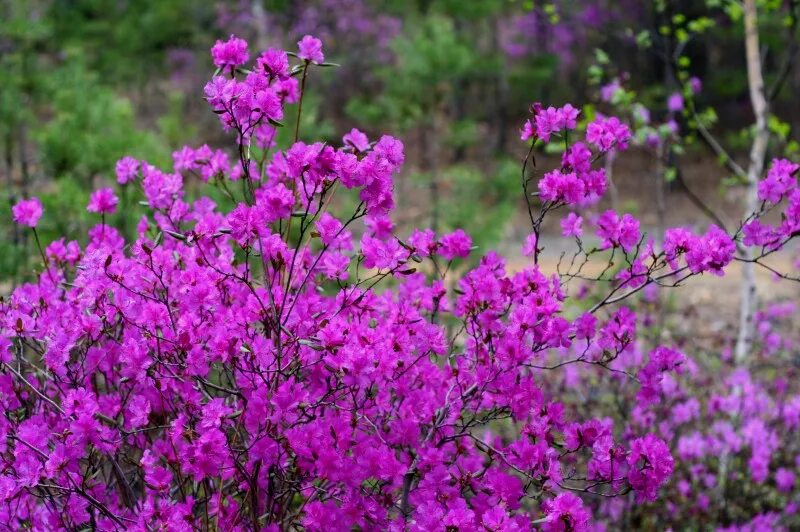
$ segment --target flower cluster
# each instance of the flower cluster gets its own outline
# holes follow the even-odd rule
[[[18,201],[12,208],[12,215],[15,223],[33,228],[37,226],[38,222],[42,215],[43,211],[41,203],[36,197]]]
[[[745,246],[757,246],[771,250],[777,250],[800,232],[800,188],[798,184],[797,177],[800,165],[784,159],[777,159],[772,162],[765,179],[758,183],[758,196],[763,202],[761,212],[766,212],[783,202],[785,204],[779,224],[764,223],[758,216],[748,220],[742,228]]]
[[[595,145],[599,151],[605,152],[614,149],[622,150],[626,149],[631,138],[630,128],[616,117],[606,117],[600,116],[596,119],[588,124],[586,134],[587,141]]]
[[[459,262],[473,254],[472,239],[460,229],[440,235],[423,228],[403,238],[392,224],[393,181],[404,161],[403,143],[387,135],[374,140],[354,129],[339,144],[295,142],[283,150],[274,147],[274,133],[287,105],[303,97],[294,77],[324,60],[320,41],[309,36],[300,41],[299,63],[291,67],[288,53],[271,49],[259,56],[253,70],[241,68],[248,59],[247,44],[234,37],[213,47],[213,62],[226,72],[206,85],[206,98],[226,130],[237,131],[237,158],[206,146],[176,151],[169,171],[126,157],[116,165],[117,182],[140,191],[149,214],[140,219],[133,242],[102,222],[89,230],[84,245],[57,239],[45,248],[44,270],[34,282],[18,287],[0,306],[0,519],[12,528],[73,529],[189,530],[212,526],[227,530],[435,530],[530,530],[539,522],[547,530],[589,530],[596,503],[577,494],[612,499],[632,491],[637,502],[654,501],[675,469],[665,429],[646,419],[688,362],[674,347],[656,346],[645,364],[639,352],[638,317],[628,306],[615,306],[622,288],[654,286],[655,273],[684,254],[692,275],[720,271],[731,261],[732,239],[718,228],[659,252],[643,239],[637,219],[609,211],[596,221],[602,246],[631,258],[628,282],[616,283],[600,302],[577,313],[566,287],[570,272],[548,273],[537,264],[538,225],[525,245],[534,263],[511,273],[498,253],[486,252],[469,271]],[[556,368],[588,367],[570,380],[610,374],[638,384],[627,388],[642,398],[618,424],[608,415],[587,416],[567,390],[554,387]],[[569,144],[566,134],[563,168],[540,185],[546,213],[568,204],[582,204],[604,193],[604,180],[585,144]],[[528,138],[547,140],[559,131],[576,129],[577,110],[569,106],[536,110]],[[589,123],[585,140],[603,152],[626,144],[626,128],[611,117]],[[34,227],[42,213],[38,200],[23,200],[12,209],[18,224]],[[183,183],[194,180],[220,186],[222,200],[191,198]],[[116,195],[108,188],[93,193],[88,210],[103,214],[116,208]],[[565,233],[580,239],[583,218],[572,212],[562,224]],[[762,440],[766,432],[753,424],[748,441]],[[794,482],[788,470],[780,476],[784,488]],[[243,187],[236,195],[227,183],[238,180]]]
[[[211,50],[211,53],[214,64],[221,70],[231,70],[236,67],[243,65],[248,61],[249,57],[247,42],[241,39],[231,35],[228,41],[224,41],[218,40]]]
[[[290,71],[287,52],[270,48],[258,58],[255,70],[248,72],[243,80],[226,75],[215,76],[204,88],[205,98],[218,116],[225,130],[235,130],[239,144],[247,145],[253,137],[260,147],[270,147],[274,144],[275,129],[283,118],[283,106],[288,103],[295,103],[299,98],[300,90],[298,80],[292,75],[302,71],[297,69]],[[247,43],[233,37],[225,43],[218,42],[212,53],[215,63],[222,68],[231,65],[239,66],[248,60]],[[302,54],[312,54],[314,58],[322,58],[321,45],[318,40],[319,50],[307,38],[300,42]],[[247,175],[250,169],[245,167],[242,171]]]
[[[565,151],[562,157],[562,168],[546,173],[538,183],[539,193],[541,198],[548,201],[570,205],[586,205],[596,202],[605,192],[607,186],[605,172],[602,168],[598,169],[592,168],[592,153],[583,142],[576,142]]]
[[[736,249],[733,239],[716,225],[711,225],[706,234],[700,237],[683,228],[668,229],[665,233],[664,240],[664,248],[668,262],[673,269],[679,269],[679,258],[683,256],[689,269],[694,273],[709,271],[717,275],[722,275],[725,267],[733,261]]]
[[[626,213],[620,216],[612,210],[607,210],[597,219],[597,235],[601,240],[601,248],[606,249],[614,247],[620,247],[626,252],[631,252],[637,245],[640,241],[640,224],[638,220],[631,215]]]
[[[115,212],[119,200],[111,188],[102,188],[92,193],[86,210],[93,213],[108,214]]]
[[[526,121],[520,133],[521,140],[536,139],[540,139],[545,143],[550,141],[551,136],[565,130],[573,130],[576,128],[579,111],[570,104],[567,104],[559,108],[552,107],[544,108],[538,103],[531,105],[532,118]]]

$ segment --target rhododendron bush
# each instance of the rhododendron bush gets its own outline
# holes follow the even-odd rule
[[[531,225],[525,268],[511,272],[496,252],[477,255],[465,231],[437,234],[427,228],[400,235],[392,223],[393,181],[404,161],[403,144],[391,135],[373,139],[353,128],[338,145],[296,142],[283,151],[275,145],[275,130],[301,111],[305,84],[328,66],[321,41],[306,35],[295,54],[273,49],[252,56],[245,41],[232,37],[211,48],[217,71],[205,87],[205,98],[234,143],[233,151],[188,147],[175,152],[172,170],[126,157],[115,167],[119,186],[139,189],[145,212],[131,241],[103,221],[119,205],[115,190],[103,187],[90,196],[87,209],[100,219],[84,242],[41,242],[43,269],[36,282],[20,286],[0,306],[0,431],[0,520],[12,529],[315,530],[585,530],[630,520],[668,519],[676,505],[692,504],[700,515],[725,496],[714,476],[730,477],[738,460],[746,460],[756,483],[774,475],[778,494],[794,488],[794,456],[780,456],[781,436],[800,424],[800,397],[743,370],[731,371],[715,391],[702,386],[703,372],[691,357],[691,347],[636,334],[652,327],[651,305],[661,287],[675,287],[703,274],[721,275],[737,256],[737,245],[756,248],[756,262],[783,246],[800,232],[800,194],[795,163],[775,161],[760,186],[761,208],[745,218],[733,235],[713,225],[700,235],[681,227],[650,238],[632,214],[586,210],[606,192],[603,156],[626,148],[632,133],[619,118],[600,116],[585,122],[576,108],[534,106],[520,134],[530,147],[521,168]],[[542,222],[556,215],[576,251],[553,272],[540,267]],[[786,317],[775,309],[761,315],[765,354],[787,348],[772,324]],[[34,197],[14,206],[13,220],[34,232],[44,211]],[[546,142],[563,150],[560,168],[538,169],[533,150]],[[214,187],[216,199],[189,196],[183,185]],[[767,213],[782,212],[777,224]]]

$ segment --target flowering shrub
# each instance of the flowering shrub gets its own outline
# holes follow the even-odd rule
[[[605,190],[604,172],[594,164],[610,149],[625,149],[631,132],[615,117],[600,117],[586,125],[585,141],[570,144],[569,136],[580,136],[577,109],[535,107],[522,135],[532,143],[522,171],[533,231],[525,244],[532,264],[513,274],[495,252],[487,252],[473,269],[458,277],[458,262],[472,253],[472,241],[462,230],[439,236],[429,229],[398,236],[390,220],[394,204],[392,180],[405,160],[401,141],[386,135],[374,142],[355,129],[338,146],[297,142],[284,151],[273,145],[289,104],[297,103],[299,119],[308,69],[325,66],[321,41],[307,35],[295,55],[272,49],[257,57],[252,71],[243,66],[250,56],[245,41],[232,37],[211,49],[217,73],[204,89],[207,101],[236,142],[236,158],[207,146],[176,151],[172,172],[127,157],[117,164],[118,184],[140,188],[148,211],[131,242],[101,220],[118,205],[112,189],[94,192],[87,209],[102,216],[83,247],[59,239],[42,250],[45,269],[35,282],[20,287],[0,306],[0,397],[5,415],[0,419],[0,517],[12,528],[56,529],[277,530],[303,526],[307,530],[389,529],[432,530],[583,530],[591,527],[593,507],[612,520],[615,515],[594,502],[630,493],[636,505],[656,500],[676,468],[664,429],[642,412],[656,406],[689,359],[673,345],[656,345],[643,362],[637,342],[638,315],[621,303],[646,287],[675,286],[703,272],[723,273],[745,231],[730,235],[712,226],[704,236],[670,229],[660,251],[633,216],[609,211],[591,222],[601,243],[595,248],[582,243],[583,219],[571,211],[561,224],[579,248],[569,270],[548,274],[539,267],[541,223],[548,214],[597,202]],[[634,384],[633,418],[616,425],[610,413],[591,418],[550,376],[559,368],[579,366]],[[762,256],[796,235],[800,225],[796,182],[776,175],[765,180],[765,206],[746,221],[748,228],[774,207],[768,200],[789,197],[783,220],[763,249]],[[591,307],[577,312],[566,289],[593,257],[607,257],[609,266],[595,279],[601,294]],[[544,175],[530,194],[534,145],[564,140],[563,166]],[[188,199],[183,186],[190,179],[216,185],[231,206],[220,207],[208,197]],[[42,209],[34,199],[13,208],[17,223],[35,227]],[[606,278],[616,256],[624,265]],[[539,195],[538,215],[530,198]],[[791,485],[788,471],[780,485]]]
[[[573,363],[544,384],[547,393],[560,393],[566,408],[586,409],[584,398],[590,398],[593,410],[604,410],[632,431],[651,430],[673,450],[673,472],[669,482],[662,487],[657,505],[643,505],[624,497],[602,499],[593,515],[616,525],[642,529],[657,523],[662,527],[682,528],[687,523],[729,525],[719,530],[791,530],[800,525],[795,488],[799,450],[793,433],[797,428],[800,397],[792,356],[796,349],[796,304],[783,302],[770,305],[757,314],[757,341],[747,368],[734,363],[729,332],[699,334],[698,326],[689,325],[683,316],[667,322],[667,326],[678,345],[690,345],[695,356],[683,358],[676,350],[655,349],[648,356],[641,351],[642,337],[664,333],[659,316],[665,309],[657,291],[646,289],[642,298],[632,303],[638,314],[640,342],[609,364],[610,372],[585,371]],[[551,354],[551,365],[574,361],[581,351],[572,348]],[[638,391],[632,389],[629,373],[638,372]],[[659,369],[678,362],[674,372],[658,373]],[[617,404],[633,404],[631,408],[613,410]],[[689,309],[690,314],[704,309]],[[641,451],[631,448],[631,455]]]

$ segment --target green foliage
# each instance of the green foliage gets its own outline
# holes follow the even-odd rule
[[[445,232],[461,227],[471,235],[474,244],[484,249],[501,240],[518,205],[519,193],[519,161],[509,158],[504,158],[491,165],[489,170],[484,171],[472,164],[459,164],[448,167],[438,177],[441,194],[445,197],[440,210],[440,231]],[[431,176],[425,173],[419,173],[411,177],[420,186],[427,184]]]
[[[348,113],[355,117],[373,123],[383,122],[388,119],[402,130],[407,130],[421,122],[430,123],[436,111],[453,91],[455,83],[464,78],[474,64],[475,55],[467,40],[457,33],[452,20],[437,14],[417,21],[407,35],[398,36],[392,46],[396,62],[378,68],[376,74],[382,85],[382,91],[375,98],[351,100],[348,105]]]
[[[100,174],[108,175],[113,169],[115,162],[124,155],[129,154],[151,160],[155,163],[167,162],[169,153],[156,134],[137,129],[132,103],[111,89],[100,84],[95,74],[87,71],[79,55],[70,56],[61,68],[57,69],[43,80],[45,93],[49,95],[50,103],[48,113],[53,117],[33,132],[34,138],[39,141],[43,165],[46,173],[57,178],[67,176],[85,182]]]
[[[0,57],[0,150],[8,168],[7,182],[9,198],[32,193],[40,196],[47,212],[41,231],[44,243],[57,234],[75,234],[75,229],[88,221],[85,211],[88,192],[99,176],[107,182],[112,179],[115,161],[127,153],[161,165],[169,162],[171,149],[178,141],[185,142],[192,132],[183,126],[181,96],[170,99],[157,127],[139,126],[131,97],[137,86],[143,86],[165,72],[166,51],[172,47],[192,44],[192,35],[197,35],[197,16],[203,9],[189,9],[191,2],[183,0],[124,2],[105,0],[77,0],[69,2],[10,0],[0,5],[0,41],[3,51]],[[6,277],[29,269],[28,254],[8,252],[0,259],[0,276]],[[1,223],[0,246],[7,248],[22,238],[6,214]],[[123,228],[126,220],[117,220]]]
[[[536,49],[523,57],[508,57],[502,49],[504,34],[516,17],[536,12],[543,24],[568,24],[560,28],[571,32],[586,3],[524,0],[366,0],[377,14],[399,17],[403,27],[386,55],[368,47],[349,51],[333,31],[325,43],[327,56],[346,68],[312,71],[304,99],[300,138],[338,142],[342,131],[357,126],[374,134],[391,130],[405,135],[409,149],[409,167],[418,169],[418,180],[436,179],[440,187],[439,220],[443,230],[463,225],[482,244],[500,235],[515,206],[507,200],[518,197],[517,162],[506,157],[526,107],[535,100],[551,105],[588,100],[587,95],[617,77],[624,83],[608,103],[629,121],[640,144],[650,134],[670,139],[673,156],[694,141],[698,123],[713,131],[730,151],[745,150],[752,136],[748,128],[731,135],[749,116],[731,110],[748,96],[742,49],[742,3],[736,0],[675,1],[657,0],[642,5],[641,16],[625,13],[595,30],[580,28],[571,53],[575,63],[566,68],[558,54]],[[191,91],[178,91],[169,82],[168,53],[183,49],[209,67],[208,44],[232,31],[254,42],[249,17],[255,2],[193,2],[189,0],[7,0],[0,7],[0,160],[12,159],[9,195],[38,193],[46,203],[48,225],[68,232],[97,220],[86,216],[85,204],[89,188],[111,179],[115,160],[126,154],[168,166],[171,151],[186,142],[216,144],[220,137],[203,107],[196,79]],[[757,0],[768,87],[776,81],[777,66],[796,21],[784,0]],[[683,138],[677,140],[665,125],[644,124],[642,108],[652,109],[654,124],[663,123],[666,97],[675,90],[682,92],[688,111],[675,114]],[[769,119],[773,149],[794,157],[800,152],[792,120]],[[290,0],[259,0],[271,21],[292,26],[305,4]],[[279,147],[287,147],[294,138],[295,113],[288,113],[276,139]],[[219,7],[245,15],[223,31],[216,22]],[[17,238],[6,214],[1,222],[0,247]],[[21,269],[13,252],[0,257],[0,274]],[[583,107],[582,122],[609,110],[604,104]],[[295,29],[280,28],[286,35],[268,35],[273,44],[283,38],[293,47]],[[691,75],[703,78],[703,93],[694,96],[688,87]],[[786,108],[793,95],[785,89],[772,108]],[[134,221],[121,217],[112,221],[130,229]],[[206,122],[186,118],[201,108]],[[661,62],[668,56],[675,60],[674,72]],[[27,170],[21,167],[22,152],[27,152]],[[57,234],[45,225],[43,235]]]
[[[207,46],[209,38],[199,30],[213,24],[216,9],[213,2],[193,2],[189,0],[139,0],[133,1],[103,0],[73,0],[68,2],[58,1],[51,3],[49,17],[53,24],[52,45],[56,50],[61,49],[79,48],[85,52],[90,69],[113,83],[130,83],[143,84],[165,73],[165,52],[174,48],[197,48]]]

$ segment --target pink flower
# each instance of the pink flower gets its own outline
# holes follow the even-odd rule
[[[139,169],[139,162],[131,156],[125,156],[116,163],[116,169],[117,182],[120,184],[125,184],[134,180]]]
[[[573,236],[578,238],[582,236],[582,228],[583,218],[575,213],[571,211],[566,217],[561,220],[562,234],[565,237]]]
[[[678,258],[686,253],[695,246],[696,237],[689,230],[682,228],[670,228],[665,231],[664,241],[663,245],[666,258],[668,262],[673,270],[678,268]]]
[[[332,245],[336,240],[339,233],[343,229],[343,224],[329,213],[327,211],[321,215],[316,224],[317,230],[320,235],[320,238],[324,245]]]
[[[34,197],[27,200],[21,200],[12,207],[12,211],[13,219],[17,224],[35,228],[43,212],[42,206],[38,198]]]
[[[562,168],[569,169],[580,174],[585,174],[591,170],[591,163],[592,153],[583,142],[576,142],[566,151],[564,153],[562,157]]]
[[[271,48],[262,53],[256,61],[256,70],[263,72],[269,76],[274,78],[283,80],[288,79],[290,74],[289,67],[288,56],[285,51],[273,48]]]
[[[600,97],[602,101],[607,102],[611,102],[619,91],[623,90],[622,89],[619,79],[615,78],[613,81],[608,84],[604,85],[600,88]]]
[[[97,213],[105,213],[107,214],[115,212],[118,201],[118,197],[116,196],[111,188],[101,188],[91,194],[87,209],[88,212]]]
[[[366,135],[362,132],[355,128],[352,128],[350,132],[343,137],[343,144],[352,146],[356,151],[362,152],[366,151],[369,147],[369,141]]]
[[[733,259],[737,242],[714,225],[700,236],[679,228],[666,231],[662,253],[642,238],[638,219],[608,210],[595,220],[602,248],[615,248],[613,263],[599,273],[586,262],[597,250],[578,245],[580,255],[556,268],[510,263],[491,250],[471,264],[440,264],[472,253],[472,239],[462,229],[437,237],[431,229],[414,230],[402,241],[393,222],[393,181],[405,159],[401,141],[385,135],[374,143],[354,129],[338,145],[323,141],[278,147],[272,118],[299,93],[285,53],[273,49],[261,55],[253,72],[227,71],[247,49],[233,39],[214,48],[224,71],[206,86],[207,100],[236,145],[232,151],[201,146],[176,149],[170,170],[126,157],[116,164],[121,184],[141,176],[144,212],[130,240],[104,223],[87,230],[85,248],[58,236],[42,251],[50,269],[16,285],[0,304],[0,404],[9,415],[0,415],[0,519],[12,528],[56,529],[89,523],[99,529],[193,529],[214,522],[220,529],[257,528],[277,532],[284,500],[297,509],[287,526],[332,530],[530,530],[594,530],[588,500],[603,522],[618,523],[621,512],[635,512],[642,523],[717,515],[718,458],[730,455],[730,474],[759,507],[790,499],[800,458],[787,437],[800,426],[800,391],[782,364],[798,347],[791,334],[796,304],[764,305],[754,317],[753,367],[733,365],[728,346],[717,360],[701,365],[674,348],[657,344],[658,282],[627,299],[646,279],[671,283],[694,273],[721,273]],[[604,172],[593,167],[598,150],[615,149],[631,131],[613,118],[594,120],[584,142],[573,142],[538,183],[546,214],[567,203],[582,206],[599,199],[607,186]],[[759,192],[775,212],[773,226],[757,213],[741,229],[745,244],[779,248],[800,229],[800,191],[792,162],[774,162]],[[570,105],[544,109],[535,103],[526,136],[548,138],[577,126],[578,110]],[[676,468],[667,442],[675,442],[681,474],[660,506],[632,507],[624,494],[634,490],[638,503],[654,500]],[[16,223],[35,225],[42,213],[37,199],[13,206]],[[780,516],[760,514],[740,526],[769,530],[798,509],[791,503]],[[217,200],[183,193],[183,178],[199,188],[212,179],[225,192]],[[89,210],[110,213],[118,201],[110,188],[92,193]],[[691,350],[696,315],[679,316],[677,342]],[[582,236],[582,217],[567,210],[560,227],[566,237]],[[265,161],[231,159],[254,141],[273,155]],[[107,463],[102,474],[81,480],[95,457]],[[536,254],[536,232],[525,239],[524,253]],[[31,487],[55,485],[42,500]],[[83,495],[92,495],[109,510],[100,512]],[[331,201],[336,183],[348,189]],[[404,502],[404,479],[413,479]]]
[[[597,234],[602,239],[601,246],[604,249],[619,246],[626,252],[630,252],[638,244],[640,236],[639,229],[639,221],[629,214],[624,214],[621,218],[613,210],[608,210],[600,216],[597,222]]]
[[[561,117],[561,121],[562,127],[566,129],[573,130],[577,127],[577,119],[580,113],[580,110],[567,103],[560,109]]]
[[[627,461],[630,467],[628,479],[636,494],[637,502],[656,500],[658,490],[672,474],[674,466],[673,460],[665,441],[649,433],[646,437],[633,440]]]
[[[700,273],[708,271],[718,276],[723,275],[723,268],[733,261],[736,249],[735,244],[728,234],[715,225],[711,225],[705,235],[701,238],[692,239],[686,258],[687,264],[693,273]]]
[[[791,192],[797,188],[797,182],[796,175],[800,169],[800,165],[794,163],[785,159],[776,159],[772,161],[766,177],[758,183],[758,195],[759,199],[775,204],[778,203]]]
[[[537,237],[536,233],[530,233],[526,238],[522,250],[523,255],[528,256],[532,256],[535,254],[537,245]]]
[[[457,229],[456,231],[442,236],[439,241],[441,246],[439,254],[447,260],[452,260],[457,257],[464,258],[468,256],[471,250],[472,244],[471,238],[461,229]]]
[[[545,500],[542,505],[546,518],[542,528],[547,532],[580,532],[589,530],[591,515],[588,509],[584,507],[583,502],[579,497],[571,493],[567,492],[560,494],[553,499]]]
[[[523,126],[520,130],[520,140],[525,141],[534,137],[536,133],[535,126],[532,120],[526,120]]]
[[[318,39],[310,35],[305,35],[298,43],[298,56],[299,58],[313,63],[320,64],[324,62],[324,55],[322,51],[322,42]]]
[[[586,191],[586,185],[574,172],[564,173],[558,169],[545,174],[539,182],[538,186],[541,198],[549,201],[558,202],[562,202],[568,204],[575,204],[581,201],[585,197]]]
[[[594,337],[596,330],[597,318],[590,313],[584,313],[575,320],[574,325],[577,339],[590,339]]]
[[[434,252],[436,241],[436,236],[430,228],[422,230],[416,228],[409,237],[408,242],[414,249],[416,254],[417,254],[421,257],[427,257]]]
[[[628,126],[624,124],[616,117],[608,117],[599,116],[587,126],[586,140],[594,145],[603,152],[607,151],[613,148],[620,150],[626,149],[631,136]]]
[[[399,244],[396,239],[392,239],[384,241],[374,238],[367,234],[363,234],[361,242],[362,250],[364,257],[363,265],[367,268],[374,268],[391,270],[397,268],[407,255],[404,249]]]
[[[126,425],[130,431],[130,429],[136,429],[144,426],[147,424],[149,415],[151,411],[151,406],[149,401],[143,396],[136,396],[131,401],[128,407],[126,418]]]
[[[543,110],[535,116],[536,135],[545,142],[549,141],[551,134],[556,133],[563,127],[563,115],[555,107],[549,107]]]
[[[775,474],[775,481],[778,488],[780,492],[786,493],[790,493],[794,487],[796,478],[794,473],[790,470],[785,468],[778,468]]]
[[[660,385],[663,378],[663,374],[669,371],[675,371],[680,372],[683,364],[686,362],[686,357],[679,351],[661,346],[651,352],[649,356],[650,360],[638,373],[637,377],[640,382],[640,388],[637,398],[642,404],[654,404],[658,399],[660,395]]]
[[[673,92],[668,98],[667,103],[667,107],[669,111],[674,112],[681,112],[684,107],[684,101],[683,97],[680,92]]]
[[[231,69],[244,64],[248,61],[249,57],[247,42],[232,35],[226,42],[218,40],[211,50],[212,59],[216,67],[227,69]]]
[[[384,240],[394,237],[394,225],[390,218],[385,215],[378,215],[374,216],[368,216],[365,221],[365,225],[374,237]]]

